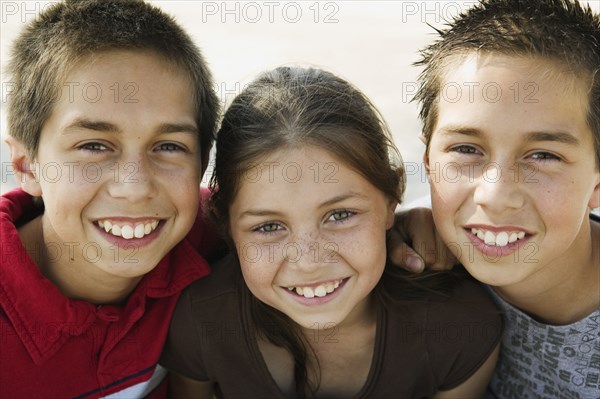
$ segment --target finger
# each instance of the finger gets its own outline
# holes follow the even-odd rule
[[[389,243],[389,254],[391,262],[395,265],[413,273],[420,273],[424,268],[425,263],[421,257],[411,248],[405,243],[401,235],[393,229],[390,234]]]

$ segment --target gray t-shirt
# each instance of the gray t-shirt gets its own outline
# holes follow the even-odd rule
[[[540,323],[509,304],[493,292],[498,305],[505,313],[505,328],[499,360],[487,393],[487,399],[525,399],[538,398],[567,399],[600,399],[600,308],[583,319],[569,325],[555,326]]]

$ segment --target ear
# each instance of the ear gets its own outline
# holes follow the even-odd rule
[[[427,140],[422,133],[419,137],[420,140],[425,144],[426,148],[423,154],[423,163],[425,167],[426,173],[428,176],[429,174],[429,170],[430,170],[429,166],[428,151],[427,144]]]
[[[395,219],[395,211],[398,204],[398,202],[394,199],[390,199],[388,202],[388,212],[386,222],[386,230],[387,230],[391,229],[394,225]]]
[[[596,172],[596,184],[593,191],[588,204],[588,207],[592,209],[599,208],[600,206],[600,172]]]
[[[35,172],[35,168],[33,166],[33,161],[22,143],[13,137],[8,137],[5,141],[9,149],[11,162],[15,176],[21,187],[24,191],[33,196],[42,196],[42,191],[41,186]]]

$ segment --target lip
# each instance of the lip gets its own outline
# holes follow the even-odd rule
[[[492,226],[484,224],[468,224],[462,227],[469,230],[473,228],[490,231],[495,233],[505,231],[522,231],[526,233],[526,237],[527,236],[534,234],[527,229],[516,225],[510,225]]]
[[[96,218],[92,223],[98,232],[113,246],[128,250],[142,248],[148,246],[158,238],[163,227],[166,221],[163,219],[159,219],[155,217],[141,217],[137,218],[125,217],[106,217],[104,218]],[[134,225],[138,223],[147,222],[151,220],[160,220],[155,230],[141,238],[136,238],[128,239],[108,233],[97,225],[97,220],[109,220]]]
[[[346,284],[350,277],[341,279],[339,287],[332,292],[323,297],[319,297],[307,298],[303,296],[299,295],[294,291],[289,291],[287,287],[279,287],[295,301],[305,306],[317,306],[322,305],[331,301],[338,297],[344,289]],[[315,287],[321,284],[333,281],[339,280],[338,278],[333,280],[327,280],[320,283],[301,285],[303,287]]]
[[[491,261],[513,254],[523,245],[531,239],[532,235],[525,229],[513,226],[509,226],[495,227],[483,225],[469,225],[464,227],[465,234],[474,247]],[[502,247],[487,244],[471,232],[472,228],[480,229],[494,232],[509,231],[522,231],[526,233],[524,238],[508,244]]]

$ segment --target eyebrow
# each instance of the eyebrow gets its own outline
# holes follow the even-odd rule
[[[324,208],[335,204],[343,201],[350,198],[355,198],[364,199],[365,197],[364,195],[354,192],[350,192],[348,193],[342,194],[334,197],[326,201],[319,205],[319,208]],[[262,217],[265,216],[274,216],[276,217],[284,215],[281,213],[273,210],[265,209],[250,209],[243,212],[238,219],[248,216]]]
[[[122,130],[117,126],[111,123],[103,121],[96,121],[85,119],[76,119],[73,123],[69,124],[63,131],[68,134],[71,131],[81,130],[81,129],[101,132],[121,134]],[[187,133],[195,135],[198,135],[198,130],[195,125],[184,123],[165,123],[160,125],[155,131],[160,134],[167,133]]]
[[[580,140],[571,134],[566,132],[556,131],[558,132],[549,132],[541,131],[539,132],[530,132],[526,134],[525,139],[528,142],[557,142],[572,145],[576,145],[580,143]],[[442,128],[440,133],[449,135],[456,134],[464,135],[474,137],[481,137],[482,135],[481,131],[473,128],[459,127],[451,127]]]

